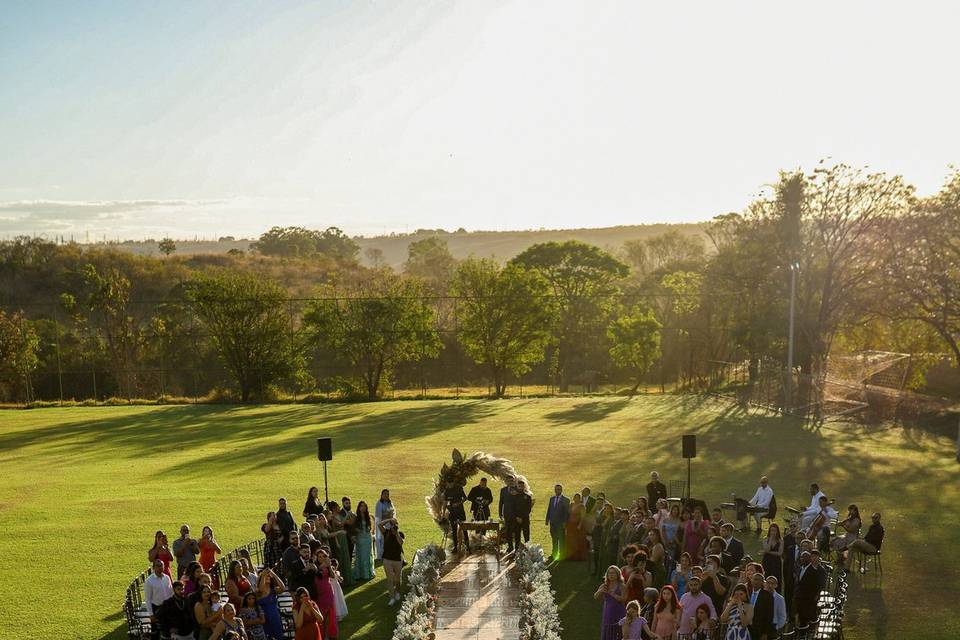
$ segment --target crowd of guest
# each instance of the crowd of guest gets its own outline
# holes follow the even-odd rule
[[[300,519],[294,516],[281,496],[276,511],[270,511],[260,529],[263,535],[263,567],[256,566],[245,549],[229,564],[223,577],[215,568],[222,551],[211,527],[205,525],[199,540],[192,537],[189,525],[183,524],[179,536],[171,545],[164,531],[156,531],[154,544],[148,552],[152,572],[143,585],[144,605],[149,616],[153,637],[177,640],[280,640],[285,637],[279,598],[285,591],[292,594],[296,640],[336,640],[339,636],[338,622],[349,613],[343,591],[373,578],[377,561],[385,571],[390,607],[399,602],[404,539],[388,489],[383,490],[372,514],[366,501],[359,501],[354,509],[350,497],[324,503],[319,499],[317,487],[310,487]],[[221,589],[228,596],[221,602]]]
[[[765,535],[759,536],[757,558],[747,555],[734,523],[723,519],[722,509],[709,510],[701,500],[668,501],[666,488],[654,471],[643,495],[636,497],[627,507],[614,504],[600,491],[595,496],[588,486],[568,498],[558,483],[546,507],[545,522],[550,527],[553,560],[587,561],[592,574],[603,579],[594,596],[603,603],[600,640],[640,640],[644,638],[714,640],[724,626],[723,640],[772,640],[790,624],[798,628],[809,627],[818,616],[818,600],[829,576],[820,556],[835,554],[835,564],[847,570],[855,554],[878,554],[884,537],[879,512],[872,515],[873,524],[862,538],[859,508],[852,504],[842,521],[818,485],[811,485],[811,504],[787,522],[785,534],[778,523],[771,520]],[[774,495],[767,478],[763,476],[753,497],[744,504],[756,519],[756,534],[761,534],[761,517],[769,512]],[[736,519],[747,521],[745,512]]]

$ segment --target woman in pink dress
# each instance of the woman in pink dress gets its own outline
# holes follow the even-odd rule
[[[663,640],[675,640],[681,617],[681,608],[675,592],[671,585],[665,585],[660,592],[660,596],[655,608],[654,622],[653,627],[654,633]]]
[[[330,558],[326,551],[321,548],[317,550],[314,557],[318,570],[315,577],[316,604],[324,619],[322,625],[324,639],[335,640],[338,636],[338,628],[336,612],[336,602],[332,584],[330,578],[334,576]]]

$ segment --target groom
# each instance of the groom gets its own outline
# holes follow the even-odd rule
[[[563,487],[558,483],[555,487],[555,494],[550,500],[546,514],[545,523],[550,526],[550,533],[552,541],[552,550],[551,557],[555,562],[561,558],[565,541],[565,526],[570,514],[570,502],[568,498],[563,495]]]

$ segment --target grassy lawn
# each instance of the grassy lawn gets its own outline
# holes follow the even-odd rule
[[[849,639],[960,638],[960,619],[951,613],[960,594],[960,561],[955,553],[960,494],[952,440],[890,426],[867,429],[853,424],[829,424],[818,431],[798,422],[745,413],[717,401],[670,395],[628,399],[566,398],[489,401],[401,401],[353,405],[120,407],[44,409],[0,413],[0,638],[124,638],[125,624],[119,609],[128,581],[146,566],[146,552],[158,527],[174,537],[181,521],[198,531],[209,523],[226,549],[256,538],[264,515],[285,494],[298,513],[308,486],[323,484],[313,438],[323,435],[334,437],[335,460],[330,464],[331,497],[347,495],[373,503],[382,487],[390,487],[411,550],[440,537],[424,508],[423,497],[454,446],[467,453],[481,449],[509,458],[533,483],[540,518],[555,480],[565,484],[569,495],[586,483],[622,504],[642,492],[649,471],[656,468],[666,479],[685,477],[686,467],[680,456],[680,434],[697,432],[700,456],[693,464],[693,493],[713,505],[735,492],[750,496],[761,473],[769,474],[780,505],[806,503],[808,482],[816,481],[842,504],[856,502],[864,513],[882,510],[887,531],[882,582],[871,574],[853,579],[845,632]],[[578,640],[598,637],[599,606],[590,598],[596,586],[582,564],[560,565],[553,574],[567,639]],[[341,638],[389,639],[393,626],[380,573],[377,580],[347,594],[350,611]],[[548,532],[541,520],[533,525],[533,539],[549,544]],[[753,535],[744,534],[748,553],[759,547]]]

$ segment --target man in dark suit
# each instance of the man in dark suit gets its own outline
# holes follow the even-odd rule
[[[667,498],[667,491],[666,487],[660,480],[658,472],[654,471],[650,473],[651,480],[646,486],[648,501],[647,505],[649,510],[655,514],[657,511],[657,502],[658,500]]]
[[[516,520],[517,528],[514,533],[515,546],[519,546],[520,537],[522,532],[524,544],[528,543],[530,538],[530,516],[532,509],[532,495],[529,493],[525,483],[522,479],[517,479],[517,492],[514,498],[514,509]]]
[[[794,589],[795,579],[795,571],[797,556],[797,533],[798,525],[796,521],[792,521],[789,526],[786,535],[784,536],[783,567],[783,579],[780,591],[782,592],[786,604],[788,619],[792,619],[793,606],[793,602],[792,598]]]
[[[586,514],[592,514],[596,507],[596,499],[591,494],[591,489],[588,487],[584,487],[581,492],[584,508]]]
[[[545,524],[550,525],[550,532],[552,543],[552,549],[551,556],[555,561],[560,559],[563,554],[565,539],[565,526],[570,514],[570,502],[568,498],[563,495],[563,487],[558,483],[555,487],[555,495],[550,499],[545,518]]]
[[[492,503],[492,493],[487,484],[487,478],[481,478],[480,483],[472,488],[466,499],[471,502],[471,512],[475,521],[484,521],[489,519],[490,515],[490,506]]]
[[[448,485],[445,491],[445,496],[446,504],[453,542],[453,549],[454,553],[458,553],[460,548],[460,537],[459,524],[466,520],[465,510],[463,505],[467,497],[463,490],[463,486],[457,481],[451,480]],[[469,554],[469,539],[464,539],[464,546]]]
[[[506,486],[501,489],[498,504],[498,515],[504,526],[504,534],[507,540],[507,553],[511,552],[514,547],[514,531],[517,527],[515,512],[516,511],[515,504],[517,492],[516,489],[516,479],[512,477],[508,479]]]
[[[769,640],[775,637],[776,633],[774,622],[774,604],[773,597],[764,587],[764,574],[757,572],[752,575],[749,587],[750,591],[749,600],[753,608],[752,622],[749,626],[751,640]]]
[[[800,554],[799,567],[797,571],[796,586],[794,592],[794,609],[797,615],[799,628],[807,627],[818,616],[818,609],[817,604],[822,586],[821,575],[826,573],[819,566],[819,552],[815,549],[811,551],[805,551]],[[814,559],[814,553],[816,557],[816,563]]]
[[[733,566],[737,566],[744,555],[744,548],[742,542],[733,536],[734,528],[733,523],[725,522],[721,527],[721,534],[726,546],[725,552],[729,555],[729,561]]]

